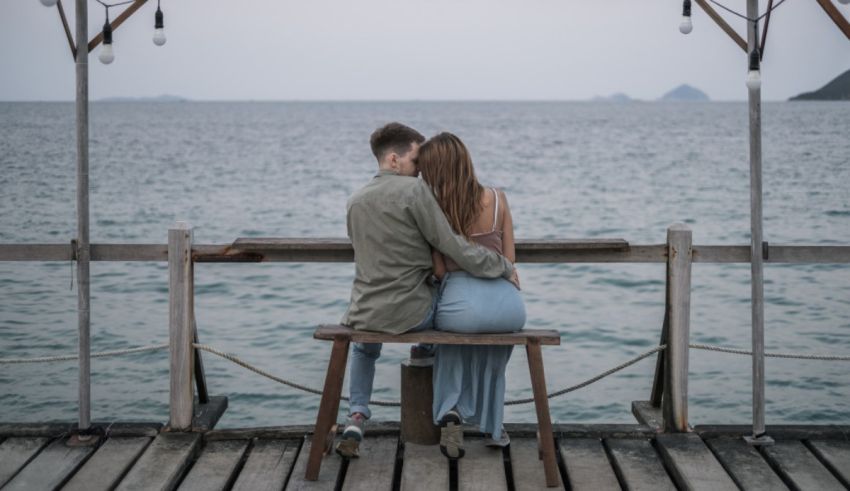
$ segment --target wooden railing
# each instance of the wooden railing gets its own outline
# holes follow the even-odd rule
[[[185,430],[191,427],[193,411],[193,376],[200,391],[205,392],[200,357],[192,345],[197,338],[194,314],[194,263],[283,262],[352,262],[354,256],[351,244],[347,239],[291,238],[241,238],[230,244],[193,244],[192,230],[188,225],[178,224],[168,232],[168,244],[91,244],[91,261],[135,261],[168,262],[170,302],[169,328],[170,336],[170,426],[175,430]],[[666,305],[660,343],[668,346],[658,359],[649,407],[660,409],[665,431],[687,431],[687,381],[688,377],[691,263],[747,263],[750,259],[750,245],[692,245],[692,232],[686,225],[673,225],[668,229],[666,244],[633,245],[622,239],[551,240],[518,240],[516,246],[517,263],[665,263],[667,268]],[[850,263],[850,245],[765,245],[765,262],[809,264],[820,263]],[[74,246],[70,244],[0,244],[0,261],[73,261]]]

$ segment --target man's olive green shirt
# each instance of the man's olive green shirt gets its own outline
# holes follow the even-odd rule
[[[381,171],[369,183],[350,198],[347,205],[347,229],[355,254],[355,272],[350,305],[341,323],[357,329],[399,334],[408,331],[425,320],[437,292],[429,279],[432,274],[431,246],[451,258],[464,270],[475,276],[490,278],[510,277],[514,267],[507,259],[454,233],[431,191],[423,181],[414,177],[401,176],[389,171]]]

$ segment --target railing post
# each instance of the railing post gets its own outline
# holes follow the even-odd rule
[[[688,432],[687,389],[689,358],[689,334],[692,245],[692,232],[685,224],[675,224],[668,228],[667,237],[668,266],[667,271],[667,305],[668,333],[665,357],[663,411],[664,430],[670,432]]]
[[[194,351],[192,345],[194,335],[193,324],[193,266],[191,254],[192,244],[192,230],[186,222],[176,222],[168,233],[169,291],[169,330],[170,352],[170,421],[169,425],[172,430],[185,431],[191,429],[193,413],[193,397],[192,376]]]

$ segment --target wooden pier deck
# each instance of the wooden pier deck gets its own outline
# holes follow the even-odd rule
[[[466,438],[467,455],[454,468],[436,447],[400,443],[397,423],[373,424],[362,446],[362,458],[346,461],[335,455],[326,456],[318,482],[303,480],[310,442],[308,426],[186,432],[165,432],[160,424],[104,424],[105,435],[96,446],[68,447],[70,425],[56,424],[33,425],[11,424],[0,425],[0,486],[4,490],[104,490],[225,489],[248,490],[374,490],[387,489],[418,490],[460,489],[467,490],[547,490],[534,436],[535,425],[507,425],[513,443],[505,450],[485,448],[479,434],[468,432]],[[768,426],[768,432],[776,441],[775,446],[753,448],[740,439],[751,427],[739,426],[698,426],[692,433],[662,434],[645,425],[555,425],[562,489],[597,491],[611,489],[650,490],[681,489],[705,490],[764,489],[850,490],[850,426]]]

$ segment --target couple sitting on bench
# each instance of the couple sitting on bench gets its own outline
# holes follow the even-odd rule
[[[525,322],[525,311],[514,266],[515,252],[512,219],[506,198],[499,189],[482,187],[476,179],[469,152],[457,136],[443,132],[426,141],[420,132],[398,123],[391,123],[373,132],[370,143],[379,164],[378,175],[349,199],[347,207],[347,228],[355,253],[355,272],[350,305],[341,323],[355,329],[397,334],[432,329],[461,333],[512,332],[520,330]],[[464,456],[462,423],[477,423],[491,446],[506,446],[510,440],[502,427],[506,368],[513,346],[418,345],[411,348],[412,358],[434,356],[434,384],[433,416],[441,428],[440,450],[450,459]],[[336,451],[345,458],[356,457],[370,412],[368,405],[371,396],[376,362],[381,350],[381,343],[354,343],[351,357],[349,418]]]

